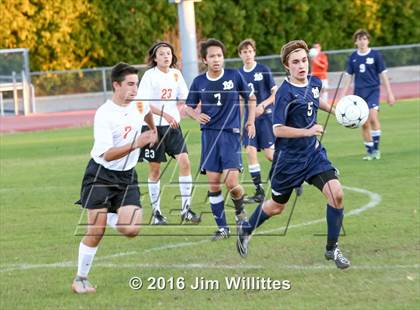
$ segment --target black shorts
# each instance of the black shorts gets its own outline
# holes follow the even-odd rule
[[[325,171],[312,177],[308,180],[307,179],[307,183],[313,185],[319,189],[322,192],[324,185],[329,181],[334,179],[338,179],[337,173],[335,169]],[[291,189],[283,193],[276,194],[272,191],[272,199],[276,202],[282,204],[283,204],[287,203],[291,195],[293,190]]]
[[[112,212],[123,206],[130,205],[141,206],[140,201],[140,193],[138,185],[137,174],[134,168],[127,171],[116,171],[107,169],[96,163],[92,158],[88,164],[83,178],[81,192],[81,198],[77,203],[88,209],[95,209],[106,208]]]
[[[158,138],[159,139],[158,143],[151,147],[148,145],[141,149],[139,161],[145,160],[149,162],[156,162],[158,163],[167,161],[165,154],[167,154],[172,157],[175,158],[176,155],[183,153],[188,153],[185,141],[184,140],[181,128],[172,128],[169,126],[157,126]],[[142,133],[150,129],[147,126],[142,126]]]

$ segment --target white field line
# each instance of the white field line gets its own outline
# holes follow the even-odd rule
[[[211,241],[210,238],[198,241],[169,244],[142,250],[143,251],[133,251],[118,253],[106,256],[98,257],[94,261],[101,261],[114,258],[135,255],[142,253],[147,253],[170,249],[187,247],[206,243]],[[21,270],[45,268],[72,268],[77,266],[74,261],[68,261],[66,262],[62,262],[46,264],[12,264],[0,266],[0,273]],[[381,197],[379,194],[363,189],[352,187],[343,186],[343,188],[352,191],[367,195],[371,199],[368,203],[359,208],[352,210],[345,214],[346,217],[351,216],[358,215],[367,210],[376,207],[381,201]],[[326,219],[320,219],[297,224],[291,225],[287,228],[297,228],[324,222]],[[294,268],[293,265],[284,265],[283,267],[279,266],[277,268],[292,269],[303,269],[307,268],[312,269],[321,269],[324,267],[311,266],[298,266],[298,268]],[[273,229],[259,232],[256,234],[261,235],[280,231],[284,231],[285,227],[281,227]],[[95,266],[101,266],[101,264],[105,267],[108,266],[124,266],[119,264],[114,264],[95,263]],[[188,264],[182,266],[200,266],[205,269],[207,265],[195,264]],[[404,268],[418,268],[418,265],[401,265]],[[217,265],[221,268],[229,269],[230,265]],[[367,265],[366,269],[375,269],[374,265],[371,266]],[[392,268],[393,265],[382,265],[385,268]],[[165,266],[176,266],[174,265],[158,265],[165,269]],[[142,264],[135,265],[136,264],[128,265],[129,266],[142,266]],[[250,266],[253,268],[261,268],[258,266]],[[356,266],[352,266],[352,268],[361,268]],[[145,266],[151,266],[148,264],[143,264]],[[213,268],[211,265],[206,268]],[[377,266],[380,270],[383,267]]]

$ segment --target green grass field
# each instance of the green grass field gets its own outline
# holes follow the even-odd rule
[[[0,154],[0,219],[1,223],[0,246],[0,292],[2,309],[144,309],[148,308],[161,309],[287,309],[417,309],[420,303],[420,241],[419,206],[420,100],[401,101],[393,108],[383,105],[381,116],[383,136],[381,146],[383,157],[380,161],[365,162],[360,159],[364,152],[360,130],[343,129],[331,119],[323,142],[331,160],[340,170],[342,183],[345,187],[345,234],[340,241],[341,249],[353,263],[350,269],[342,271],[323,258],[325,239],[325,199],[315,188],[305,186],[303,196],[299,199],[286,235],[282,234],[291,210],[291,203],[282,215],[271,219],[259,229],[261,235],[252,237],[248,259],[239,258],[235,246],[236,237],[214,243],[208,240],[215,229],[214,219],[206,212],[199,227],[190,225],[161,227],[144,226],[139,237],[131,240],[118,236],[110,228],[100,245],[90,276],[91,281],[98,286],[97,294],[80,296],[71,293],[70,286],[77,268],[77,251],[86,217],[73,203],[79,196],[80,184],[92,144],[92,127],[6,135],[1,135]],[[169,212],[180,207],[176,165],[172,161],[165,171],[162,182],[162,209],[172,224],[180,223],[178,212]],[[267,278],[291,281],[291,290],[227,290],[224,278],[237,276]],[[194,176],[199,166],[200,140],[198,125],[188,119],[183,126],[184,132],[189,132],[188,143]],[[196,211],[208,212],[206,177],[198,176],[192,205]],[[221,282],[218,290],[193,290],[190,286],[200,277]],[[149,290],[149,277],[166,279],[166,290]],[[127,282],[134,276],[142,277],[144,285],[141,290],[131,290]],[[151,214],[148,194],[142,197],[144,208],[144,222],[148,223]],[[147,164],[138,164],[140,182],[147,179]],[[248,194],[253,194],[249,175],[246,170],[242,177]],[[185,289],[170,289],[171,277],[180,284],[184,278]],[[270,164],[261,157],[265,178]],[[228,220],[233,223],[233,208],[227,207]],[[256,205],[247,205],[249,215]],[[141,185],[141,191],[146,194],[147,186]],[[320,123],[326,118],[322,113]]]

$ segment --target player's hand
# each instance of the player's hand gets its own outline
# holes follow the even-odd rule
[[[211,117],[204,113],[200,113],[196,119],[199,123],[204,125],[204,124],[208,123],[211,119]]]
[[[167,114],[164,117],[165,119],[169,124],[171,128],[177,128],[179,127],[179,123],[177,122],[175,118]]]
[[[247,123],[246,126],[247,131],[248,135],[249,138],[252,139],[255,137],[256,130],[255,129],[255,125],[251,123]]]
[[[138,137],[137,138],[134,147],[137,148],[142,148],[147,145],[155,143],[157,140],[157,134],[155,131],[151,130],[150,130],[143,133]]]
[[[265,110],[262,104],[260,104],[256,107],[255,112],[255,116],[256,118],[263,114],[265,111]]]
[[[316,124],[315,125],[308,129],[307,130],[307,135],[308,137],[317,136],[321,136],[323,134],[324,130],[322,125]]]
[[[394,105],[396,101],[394,96],[393,94],[389,94],[388,97],[387,101],[390,106],[393,106]]]

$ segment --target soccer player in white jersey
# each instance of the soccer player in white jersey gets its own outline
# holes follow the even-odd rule
[[[149,50],[149,55],[148,62],[150,69],[145,72],[141,80],[138,91],[137,98],[143,101],[149,101],[150,108],[154,115],[154,120],[158,133],[159,141],[156,145],[150,146],[146,146],[141,152],[139,161],[146,160],[149,162],[149,169],[148,182],[149,194],[153,210],[152,224],[160,225],[168,223],[164,217],[160,208],[160,167],[162,162],[167,162],[165,153],[176,159],[178,163],[179,175],[179,184],[182,202],[181,207],[181,218],[182,222],[200,223],[200,218],[191,209],[191,202],[192,180],[190,164],[186,145],[180,125],[180,116],[179,107],[182,107],[188,94],[188,89],[181,73],[176,67],[177,59],[172,45],[166,42],[156,42]],[[147,131],[147,126],[142,130]]]
[[[381,54],[378,50],[369,48],[370,35],[365,29],[359,29],[354,33],[353,38],[358,50],[351,54],[348,60],[346,72],[350,77],[354,76],[354,94],[359,96],[365,100],[369,107],[369,119],[362,127],[362,135],[367,153],[362,160],[379,160],[381,156],[379,145],[381,134],[381,128],[379,118],[380,84],[382,78],[387,94],[387,101],[390,106],[395,105],[395,100],[387,74],[385,63]],[[346,95],[352,79],[348,78],[343,91],[343,95]]]
[[[96,112],[94,122],[94,143],[91,153],[91,159],[87,166],[82,183],[80,204],[87,209],[88,220],[87,231],[80,243],[79,249],[77,273],[72,285],[74,293],[91,293],[97,290],[87,279],[90,270],[99,244],[104,234],[106,225],[111,226],[127,237],[136,237],[139,232],[142,215],[137,177],[135,169],[140,150],[144,145],[157,142],[157,135],[152,116],[147,103],[131,101],[136,97],[138,81],[138,70],[125,63],[119,63],[112,69],[111,76],[114,93],[111,100],[107,100]],[[144,121],[148,124],[152,130],[146,132],[140,132]]]

